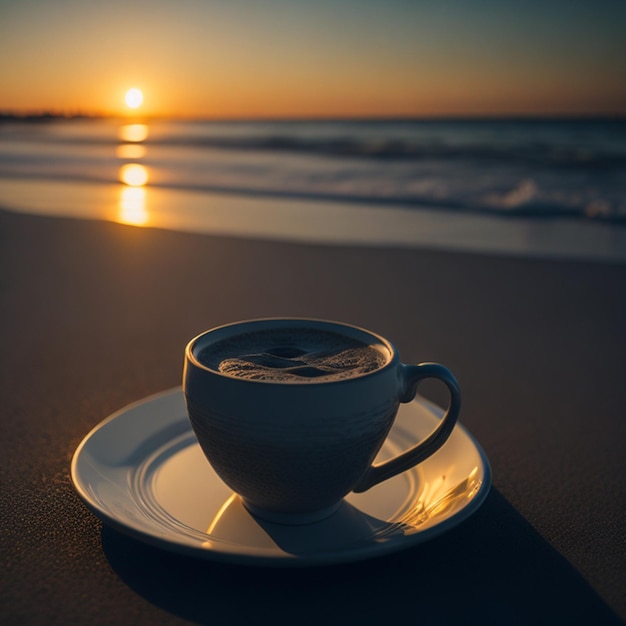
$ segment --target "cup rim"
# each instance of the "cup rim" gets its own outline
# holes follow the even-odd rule
[[[378,333],[356,325],[339,321],[320,318],[297,317],[271,317],[253,318],[231,322],[219,325],[199,333],[188,342],[185,351],[185,358],[187,362],[202,371],[222,378],[248,384],[280,386],[285,386],[290,388],[303,387],[344,384],[378,375],[398,362],[399,358],[398,351],[390,341]],[[286,382],[243,378],[224,373],[211,368],[198,360],[196,353],[201,340],[211,334],[237,326],[263,324],[268,324],[273,322],[278,322],[286,324],[293,323],[322,324],[328,327],[337,327],[364,334],[375,339],[386,347],[389,352],[389,359],[385,364],[374,370],[343,379],[327,380],[314,380]]]

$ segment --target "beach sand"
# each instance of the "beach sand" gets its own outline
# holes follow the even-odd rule
[[[69,483],[69,460],[82,437],[103,418],[130,402],[180,384],[184,346],[195,334],[221,323],[264,316],[308,316],[342,320],[366,327],[388,337],[399,349],[403,362],[439,361],[454,371],[463,389],[462,422],[481,443],[491,461],[494,489],[622,618],[626,618],[624,541],[626,537],[624,376],[626,372],[626,264],[522,259],[489,255],[378,248],[289,244],[144,229],[104,222],[33,216],[0,211],[1,392],[2,506],[3,527],[12,529],[3,539],[4,567],[11,580],[4,595],[7,615],[50,616],[51,611],[70,621],[109,591],[96,588],[94,570],[104,568],[121,610],[135,601],[133,592],[126,592],[103,558],[98,521],[80,504]],[[76,607],[58,601],[69,583],[76,587]],[[425,392],[441,403],[446,399],[439,387],[426,385]]]

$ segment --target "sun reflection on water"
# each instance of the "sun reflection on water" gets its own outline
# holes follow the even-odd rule
[[[146,153],[146,149],[144,145],[133,143],[125,143],[117,146],[116,150],[116,154],[117,158],[124,160],[135,160],[140,159],[144,157]]]
[[[148,169],[144,166],[138,163],[127,163],[122,166],[119,171],[119,180],[129,186],[136,187],[141,187],[147,184],[149,177]]]
[[[126,124],[120,127],[119,133],[119,137],[122,141],[134,143],[139,143],[145,141],[148,136],[148,124],[135,123],[137,124]]]
[[[142,187],[122,187],[120,196],[119,205],[118,222],[138,226],[146,225],[149,220],[149,214],[146,208],[146,189]]]
[[[137,162],[146,156],[146,147],[142,144],[148,136],[148,128],[147,124],[134,123],[122,125],[119,129],[119,138],[123,142],[116,147],[116,157],[122,161],[132,161],[123,163],[119,169],[118,178],[123,185],[120,189],[119,204],[116,219],[120,223],[138,226],[144,226],[150,221],[150,215],[146,206],[147,191],[145,187],[149,180],[149,169],[144,165]]]

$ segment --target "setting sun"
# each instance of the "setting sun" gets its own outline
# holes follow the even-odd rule
[[[140,89],[136,88],[131,88],[126,92],[125,97],[125,101],[127,106],[132,109],[136,109],[140,107],[143,102],[143,94]]]

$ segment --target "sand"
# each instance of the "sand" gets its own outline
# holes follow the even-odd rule
[[[109,624],[115,615],[136,615],[148,623],[176,623],[174,615],[198,621],[208,618],[207,605],[190,600],[180,574],[170,577],[159,569],[192,567],[105,530],[77,499],[69,482],[69,458],[84,435],[108,414],[139,398],[180,384],[184,344],[198,332],[221,323],[264,316],[309,316],[348,321],[383,334],[397,346],[404,362],[439,361],[454,370],[463,390],[462,422],[482,444],[492,465],[494,490],[484,507],[465,526],[418,552],[386,561],[386,570],[402,572],[387,582],[386,611],[369,606],[380,584],[373,565],[358,570],[359,586],[346,582],[357,570],[340,578],[356,595],[365,614],[399,619],[414,601],[439,604],[451,593],[482,623],[533,614],[544,601],[548,616],[570,615],[610,624],[615,612],[626,619],[624,542],[626,538],[624,377],[626,373],[626,264],[545,260],[403,249],[301,245],[169,232],[93,221],[30,216],[0,211],[0,389],[3,400],[1,423],[2,612],[10,623],[88,622]],[[193,571],[204,583],[217,585],[212,615],[226,615],[236,601],[232,570],[225,579],[207,564]],[[338,595],[324,584],[333,577],[316,579],[318,604],[304,586],[283,577],[292,599],[316,606]],[[259,615],[272,615],[271,588],[249,575]],[[442,403],[446,399],[439,387],[425,385],[425,393]],[[354,605],[339,601],[338,615],[356,616]],[[418,573],[429,558],[436,580]],[[468,615],[450,607],[430,615]]]

